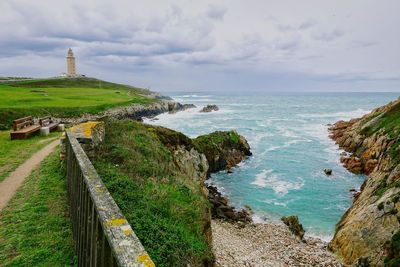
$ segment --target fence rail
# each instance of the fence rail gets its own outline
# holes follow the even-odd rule
[[[66,161],[70,210],[76,254],[78,258],[78,266],[115,266],[150,267],[154,265],[147,253],[98,175],[95,169],[79,143],[72,132],[66,132]]]

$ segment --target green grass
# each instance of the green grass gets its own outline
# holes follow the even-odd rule
[[[54,136],[55,137],[61,135],[61,133],[54,132],[47,136],[33,136],[27,139],[23,140],[10,140],[10,131],[0,131],[0,182],[5,178],[21,164],[26,160],[33,154],[48,144]]]
[[[228,146],[234,146],[238,144],[240,139],[240,135],[237,132],[233,131],[217,131],[212,133],[205,135],[200,136],[194,139],[193,142],[196,148],[203,153],[207,154],[208,153],[218,154],[218,153],[223,147],[225,143],[230,145]]]
[[[150,92],[149,90],[127,85],[113,83],[92,78],[56,78],[54,79],[41,79],[13,82],[6,83],[15,87],[38,88],[69,88],[73,87],[80,88],[87,88],[110,89],[119,90],[123,89],[127,89],[132,91],[138,94],[149,94]]]
[[[364,129],[362,133],[366,135],[366,136],[370,136],[376,132],[382,129],[387,133],[388,133],[390,137],[396,137],[400,132],[400,101],[394,105],[390,109],[383,113],[378,114],[374,114],[374,116],[370,116],[365,123],[374,119],[375,119],[374,123],[373,123],[368,127]]]
[[[167,146],[158,138],[161,133],[158,128],[134,122],[119,121],[106,123],[106,135],[105,142],[96,153],[98,157],[95,161],[95,167],[111,194],[157,266],[201,266],[204,260],[210,260],[212,254],[203,232],[208,221],[209,204],[202,191],[202,185],[183,175],[172,162],[172,155]],[[166,130],[169,139],[182,138],[170,130]]]
[[[101,112],[112,107],[128,105],[133,103],[142,104],[148,104],[156,101],[143,95],[149,94],[148,90],[98,80],[89,78],[81,78],[71,79],[61,78],[55,79],[26,81],[10,82],[6,84],[0,84],[0,93],[1,97],[0,106],[0,126],[4,127],[10,127],[12,120],[22,117],[30,115],[37,117],[48,115],[56,117],[67,117],[78,116],[84,113],[89,113],[93,114]]]
[[[58,159],[58,151],[53,153],[41,164],[40,168],[32,173],[27,179],[22,187],[4,210],[0,214],[0,266],[65,266],[76,265],[76,259],[74,255],[73,248],[72,232],[70,222],[67,211],[66,181],[64,177],[61,165]]]

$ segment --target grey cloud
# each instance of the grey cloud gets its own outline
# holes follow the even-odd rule
[[[342,30],[336,29],[335,30],[329,31],[324,31],[318,32],[313,34],[314,39],[321,41],[329,42],[334,41],[343,36],[344,36],[344,32]]]
[[[229,70],[234,68],[238,76],[244,73],[252,80],[242,80],[250,85],[257,82],[253,78],[260,79],[257,83],[267,82],[261,77],[280,78],[287,76],[299,81],[315,78],[319,82],[350,84],[361,82],[396,81],[396,75],[376,75],[379,71],[385,73],[400,68],[398,53],[399,36],[387,30],[400,22],[396,10],[398,3],[391,0],[385,5],[378,4],[362,5],[362,0],[349,2],[342,0],[335,3],[335,16],[325,16],[330,12],[329,5],[317,0],[309,0],[315,8],[285,0],[274,3],[268,1],[256,0],[251,4],[241,1],[216,1],[209,0],[194,2],[175,0],[155,1],[119,0],[117,5],[110,0],[73,0],[65,1],[43,0],[39,1],[21,0],[2,0],[0,4],[0,26],[0,48],[0,75],[18,70],[34,75],[54,75],[63,70],[66,49],[71,46],[77,55],[78,69],[88,74],[104,73],[105,79],[138,73],[146,73],[148,80],[139,75],[131,76],[134,83],[136,78],[144,83],[172,83],[168,76],[179,70],[180,83],[194,84],[201,81],[203,76],[218,71],[224,79],[230,75]],[[374,16],[377,9],[387,16],[383,19]],[[344,64],[348,73],[355,73],[348,76],[343,74]],[[193,69],[197,70],[191,73],[190,79],[184,77]],[[282,73],[274,77],[276,68]],[[217,84],[224,84],[224,80],[219,80]],[[161,78],[160,72],[168,73]],[[260,75],[251,75],[256,72]]]
[[[208,17],[214,19],[218,20],[222,20],[224,17],[227,11],[227,9],[222,7],[218,7],[213,5],[209,5],[206,13]]]

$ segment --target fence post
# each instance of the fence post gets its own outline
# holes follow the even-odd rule
[[[69,202],[70,210],[76,254],[78,257],[78,266],[111,266],[150,267],[155,266],[151,259],[107,189],[73,133],[66,131],[66,159]]]

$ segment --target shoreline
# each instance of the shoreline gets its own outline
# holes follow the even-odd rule
[[[216,257],[216,262],[217,266],[293,266],[304,265],[343,266],[341,262],[335,258],[335,256],[327,250],[328,243],[332,239],[333,234],[329,235],[329,239],[325,236],[307,232],[303,242],[294,236],[289,230],[289,228],[278,220],[266,220],[254,214],[248,213],[251,222],[244,222],[240,220],[228,218],[222,219],[213,217],[212,222],[213,250]],[[204,187],[212,186],[216,187],[218,191],[229,203],[229,199],[215,184],[205,182]],[[234,208],[236,214],[243,211],[243,207],[238,207],[226,204]],[[145,119],[145,122],[150,124],[157,119],[158,115],[152,118]],[[243,255],[253,255],[250,257]]]
[[[251,266],[332,266],[344,266],[335,256],[326,249],[328,243],[316,238],[308,237],[305,238],[306,242],[301,241],[293,235],[285,225],[280,225],[276,223],[250,223],[243,226],[242,224],[232,223],[217,219],[212,219],[213,251],[216,258],[216,266],[228,266],[232,267]]]

